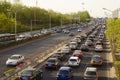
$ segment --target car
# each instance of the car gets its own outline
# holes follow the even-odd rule
[[[93,42],[91,40],[87,39],[85,43],[85,45],[92,46],[93,44]]]
[[[54,58],[56,58],[60,60],[61,62],[63,59],[62,53],[60,54],[55,54],[51,57]]]
[[[95,47],[95,51],[98,52],[102,52],[103,50],[103,49],[102,45],[96,45]]]
[[[73,71],[71,67],[64,66],[60,67],[60,68],[58,72],[56,77],[57,79],[58,80],[71,80],[72,79],[74,75],[73,76]]]
[[[19,77],[15,80],[42,80],[43,74],[42,70],[34,68],[27,68],[23,70],[20,76],[21,77]]]
[[[69,47],[72,49],[77,49],[78,45],[78,43],[76,42],[70,42]]]
[[[79,57],[75,56],[71,56],[68,61],[68,65],[71,66],[79,66],[81,61]]]
[[[82,44],[80,48],[80,50],[85,51],[89,51],[89,46],[84,44]]]
[[[61,53],[61,50],[59,50],[56,52],[54,53],[60,55],[60,59],[61,61],[65,59],[65,54]]]
[[[44,65],[45,68],[52,68],[56,69],[60,67],[60,60],[59,60],[56,58],[49,58]]]
[[[61,53],[65,54],[69,54],[71,49],[70,48],[69,46],[66,46],[61,49]]]
[[[81,43],[81,39],[79,38],[73,38],[78,41],[76,42],[80,44]]]
[[[77,31],[80,32],[83,30],[79,28]]]
[[[89,40],[94,41],[95,37],[95,35],[91,34],[88,38]]]
[[[95,44],[96,45],[103,45],[103,42],[101,40],[97,40]]]
[[[24,56],[19,54],[15,54],[13,55],[9,58],[8,59],[6,62],[7,67],[8,66],[12,65],[13,66],[17,66],[19,63],[24,62]]]
[[[87,67],[84,73],[84,80],[98,80],[98,72],[97,68],[93,67]]]
[[[72,56],[76,57],[75,56],[79,58],[80,59],[82,59],[83,55],[83,54],[81,50],[75,50],[72,55]]]
[[[63,30],[64,33],[67,34],[71,31],[68,30]]]
[[[71,32],[70,31],[69,36],[74,36],[74,34],[75,33]]]
[[[100,55],[93,55],[93,56],[90,63],[92,65],[102,65],[103,63],[102,59]]]

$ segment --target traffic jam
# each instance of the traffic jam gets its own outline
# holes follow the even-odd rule
[[[107,71],[100,70],[98,69],[104,69],[102,68],[106,69],[108,67],[106,61],[105,62],[106,57],[105,53],[107,53],[105,49],[106,45],[105,44],[105,25],[103,24],[99,24],[98,26],[92,27],[88,30],[86,32],[82,32],[78,30],[79,34],[74,36],[72,35],[72,39],[64,46],[59,50],[58,50],[44,62],[43,61],[42,67],[33,68],[29,68],[22,71],[20,75],[14,80],[84,80],[103,80],[107,79],[104,77],[101,77],[100,76],[102,72],[104,76],[107,74],[107,72]],[[71,38],[71,35],[69,35],[70,36]],[[6,64],[8,63],[7,61]],[[68,33],[70,33],[69,31]]]

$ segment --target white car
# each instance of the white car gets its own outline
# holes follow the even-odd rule
[[[82,30],[83,29],[78,29],[78,32],[81,32]]]
[[[87,67],[84,73],[84,80],[98,80],[98,73],[97,68],[93,67]]]
[[[68,63],[69,66],[79,66],[81,61],[79,57],[73,56],[69,58]]]
[[[78,44],[76,43],[78,42],[70,42],[69,48],[70,47],[72,49],[77,49]]]
[[[102,45],[96,45],[95,47],[95,51],[103,51],[103,49]]]
[[[9,58],[8,59],[6,62],[7,67],[9,65],[15,65],[15,66],[24,61],[24,56],[18,54],[14,54],[16,55],[13,55]]]
[[[65,47],[61,49],[61,53],[67,54],[70,53],[70,49],[71,50],[69,46],[65,46]]]

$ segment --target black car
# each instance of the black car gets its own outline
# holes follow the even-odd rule
[[[46,62],[44,66],[46,68],[51,68],[56,69],[60,67],[60,60],[59,60],[56,58],[49,58]]]
[[[60,50],[56,52],[56,55],[60,55],[59,58],[61,61],[64,60],[66,55],[60,52],[62,51]]]
[[[80,48],[82,51],[89,51],[89,46],[84,44],[82,44]]]
[[[28,68],[24,70],[21,74],[19,78],[15,79],[16,80],[41,80],[42,78],[42,74],[43,72],[42,71],[35,68]]]
[[[59,59],[61,62],[63,60],[63,56],[60,54],[55,54],[51,57]]]

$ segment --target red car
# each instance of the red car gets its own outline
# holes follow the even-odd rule
[[[80,58],[81,60],[83,56],[83,54],[81,50],[75,50],[72,55],[72,56],[76,56]]]

